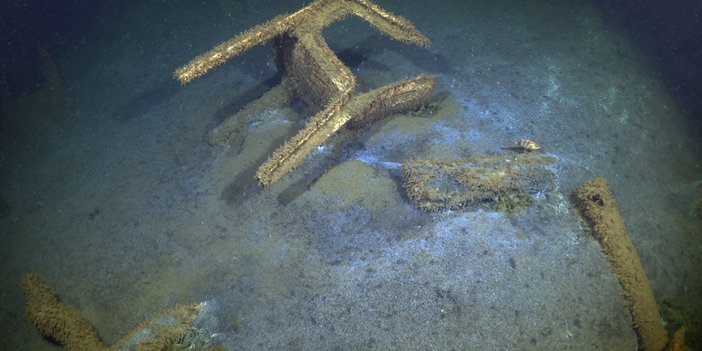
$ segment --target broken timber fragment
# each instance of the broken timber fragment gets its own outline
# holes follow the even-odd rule
[[[490,201],[495,201],[501,196],[513,195],[525,196],[550,189],[555,174],[546,166],[555,162],[554,158],[538,154],[519,154],[506,156],[479,156],[456,160],[414,159],[406,161],[403,165],[404,187],[409,197],[418,208],[428,211],[458,209],[468,206]]]

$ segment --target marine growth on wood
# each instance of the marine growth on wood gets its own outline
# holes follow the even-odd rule
[[[271,185],[293,170],[318,146],[347,124],[363,125],[390,115],[404,112],[420,107],[429,99],[435,85],[435,77],[421,75],[361,94],[355,94],[356,80],[350,69],[344,65],[329,47],[322,36],[322,30],[331,24],[350,15],[356,15],[393,39],[428,47],[430,41],[415,28],[408,20],[390,13],[367,0],[318,0],[292,14],[281,15],[265,23],[256,26],[218,45],[175,71],[175,78],[185,84],[232,58],[257,45],[268,41],[272,41],[277,66],[293,95],[320,109],[296,135],[281,146],[259,167],[256,177],[261,186]]]
[[[194,349],[210,351],[218,351],[223,349],[219,343],[211,342],[210,334],[201,335],[203,332],[195,332],[194,322],[205,312],[205,303],[189,305],[179,305],[161,312],[152,318],[139,324],[123,337],[110,346],[103,343],[94,327],[79,310],[64,303],[45,280],[38,273],[27,273],[20,284],[26,299],[26,317],[33,326],[46,338],[61,346],[67,351],[116,351],[131,350],[148,351],[184,349]]]

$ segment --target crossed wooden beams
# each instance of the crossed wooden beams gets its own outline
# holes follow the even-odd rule
[[[283,76],[283,80],[293,95],[312,105],[321,107],[321,111],[314,115],[297,135],[275,150],[256,172],[256,178],[260,186],[267,186],[275,182],[298,166],[307,155],[345,125],[364,125],[387,116],[415,109],[426,103],[435,87],[435,77],[421,75],[360,94],[355,93],[356,82],[353,74],[339,59],[329,47],[322,36],[322,29],[352,14],[360,17],[382,32],[399,41],[427,46],[431,43],[406,19],[393,15],[367,0],[318,0],[292,14],[278,16],[268,22],[258,25],[202,54],[175,71],[175,76],[183,85],[254,46],[270,40],[273,44],[277,66]]]

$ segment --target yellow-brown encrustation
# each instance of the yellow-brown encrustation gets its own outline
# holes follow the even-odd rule
[[[307,155],[347,124],[360,126],[390,115],[405,112],[425,104],[435,87],[435,78],[421,75],[361,94],[355,93],[356,81],[349,68],[345,66],[328,46],[322,35],[322,30],[331,24],[350,15],[356,15],[393,39],[422,46],[428,46],[431,42],[415,28],[408,20],[390,13],[367,0],[318,0],[292,14],[278,16],[268,22],[258,25],[202,54],[175,71],[175,76],[183,85],[258,44],[271,41],[274,49],[276,64],[291,94],[320,109],[297,134],[273,152],[271,156],[258,169],[255,176],[261,186],[271,185],[299,165]]]

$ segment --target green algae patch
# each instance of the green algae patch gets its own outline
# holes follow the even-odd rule
[[[390,206],[397,206],[401,200],[397,190],[397,185],[385,170],[378,170],[361,161],[348,161],[331,169],[319,179],[305,196],[320,196],[326,198],[333,198],[332,206],[339,208],[347,208],[352,205],[359,204],[373,212],[380,211]]]

